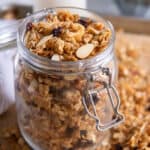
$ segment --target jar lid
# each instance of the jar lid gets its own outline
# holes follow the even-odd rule
[[[8,45],[16,40],[17,31],[20,23],[22,21],[20,20],[0,20],[0,29],[1,33],[0,40],[0,48],[4,47]]]
[[[0,39],[0,48],[7,46],[16,40],[17,32],[19,26],[22,20],[22,18],[26,17],[28,14],[32,13],[32,6],[24,5],[10,4],[0,5],[0,32],[1,30]]]

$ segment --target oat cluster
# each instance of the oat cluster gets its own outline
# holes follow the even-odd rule
[[[110,40],[111,35],[111,31],[101,22],[95,22],[87,18],[82,18],[78,15],[76,14],[72,14],[71,12],[62,10],[64,11],[60,11],[55,14],[48,14],[42,21],[38,22],[30,22],[28,23],[26,28],[27,31],[25,37],[25,44],[28,49],[32,52],[38,55],[50,58],[51,59],[57,61],[75,61],[89,58],[96,55],[104,50],[107,46]]]
[[[119,63],[119,78],[118,85],[119,85],[118,89],[120,93],[121,102],[121,106],[120,110],[125,116],[125,122],[119,126],[113,129],[111,143],[112,143],[111,147],[116,150],[150,150],[150,78],[149,73],[146,67],[149,64],[143,63],[141,67],[139,64],[141,57],[145,57],[142,61],[144,62],[144,59],[148,59],[149,57],[146,58],[144,52],[147,51],[149,46],[150,36],[128,34],[123,32],[119,32],[117,36],[116,48],[117,56]]]

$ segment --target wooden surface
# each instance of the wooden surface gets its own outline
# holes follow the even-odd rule
[[[130,34],[125,34],[124,36],[132,41],[133,45],[136,45],[140,51],[141,48],[140,54],[139,65],[146,69],[150,74],[150,61],[149,63],[150,57],[150,36],[146,35],[140,35],[134,34],[128,33]],[[4,134],[4,130],[7,128],[17,128],[17,123],[15,107],[13,105],[7,112],[0,116],[0,146],[3,142],[4,146],[5,144],[9,145],[12,141],[13,142],[15,141],[7,138],[5,139],[1,138],[3,137],[2,134]],[[18,150],[22,147],[18,146],[17,145],[17,141],[16,144],[15,148],[11,149],[11,148],[9,149],[10,146],[8,146],[8,150]],[[120,38],[118,37],[122,35],[117,35],[118,40]],[[4,148],[3,150],[7,150],[7,147],[6,149]],[[28,149],[26,146],[26,150]]]
[[[126,30],[124,31],[135,33],[146,34],[150,34],[150,22],[149,20],[139,19],[134,18],[130,17],[126,17],[114,16],[109,16],[103,15],[103,17],[107,20],[111,21],[113,25],[117,28],[118,28],[122,27],[121,28]]]

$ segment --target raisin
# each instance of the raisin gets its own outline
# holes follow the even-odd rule
[[[76,150],[73,148],[67,148],[63,147],[63,150]]]
[[[97,104],[97,103],[99,100],[99,99],[96,93],[93,93],[92,95],[94,103]]]
[[[66,134],[69,136],[71,136],[74,132],[76,129],[76,127],[67,127],[66,130]]]
[[[94,144],[93,141],[85,139],[85,140],[82,139],[80,140],[76,143],[76,147],[88,147],[93,145]]]
[[[150,106],[148,106],[147,108],[146,106],[146,111],[150,111]]]
[[[120,121],[122,118],[120,116],[116,116],[116,114],[113,114],[112,119],[114,120],[115,118],[116,121]]]
[[[115,150],[123,150],[123,146],[122,148],[121,144],[117,143],[119,144],[115,144],[114,146]]]
[[[79,23],[85,27],[85,29],[88,25],[87,21],[82,19],[79,19],[78,22]]]
[[[85,137],[87,134],[87,130],[80,130],[80,135],[81,137]]]
[[[56,93],[57,91],[57,90],[54,86],[50,86],[49,89],[49,93]]]
[[[149,96],[147,100],[148,104],[145,109],[147,110],[145,111],[150,111],[150,104],[149,106],[150,101],[150,97]]]
[[[57,37],[62,33],[62,29],[63,28],[59,27],[52,30],[52,32],[53,36],[57,36]]]
[[[108,76],[110,75],[110,71],[109,68],[102,68],[102,72]]]
[[[133,147],[133,150],[138,150],[138,149],[137,145],[136,147]]]
[[[33,28],[32,22],[28,22],[26,26],[26,30],[28,31],[32,30],[32,26]]]

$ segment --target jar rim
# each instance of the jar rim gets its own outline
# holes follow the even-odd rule
[[[59,70],[60,68],[62,71],[62,67],[77,67],[79,68],[88,66],[88,67],[93,64],[91,64],[93,61],[95,66],[97,61],[97,63],[99,63],[103,61],[107,57],[109,57],[109,54],[112,53],[113,49],[113,45],[115,40],[115,34],[113,26],[109,21],[104,19],[99,15],[95,12],[87,9],[74,7],[54,7],[50,8],[45,8],[39,11],[38,11],[27,17],[23,20],[18,29],[17,36],[17,41],[19,49],[19,53],[29,64],[35,66],[33,67],[48,69],[52,69],[52,66],[56,66],[54,68]],[[50,13],[54,12],[60,9],[61,11],[62,9],[67,10],[74,10],[76,14],[77,12],[75,11],[80,11],[80,13],[82,12],[83,14],[86,13],[89,15],[93,15],[91,16],[93,20],[93,17],[100,20],[111,30],[111,37],[107,46],[104,50],[95,56],[92,57],[87,59],[75,61],[54,61],[46,57],[39,56],[28,50],[24,44],[24,37],[26,28],[26,24],[32,20],[32,21],[36,20],[35,16],[39,17],[40,15],[40,14],[44,13],[44,14],[40,16],[43,17]],[[79,14],[82,18],[83,16]]]

